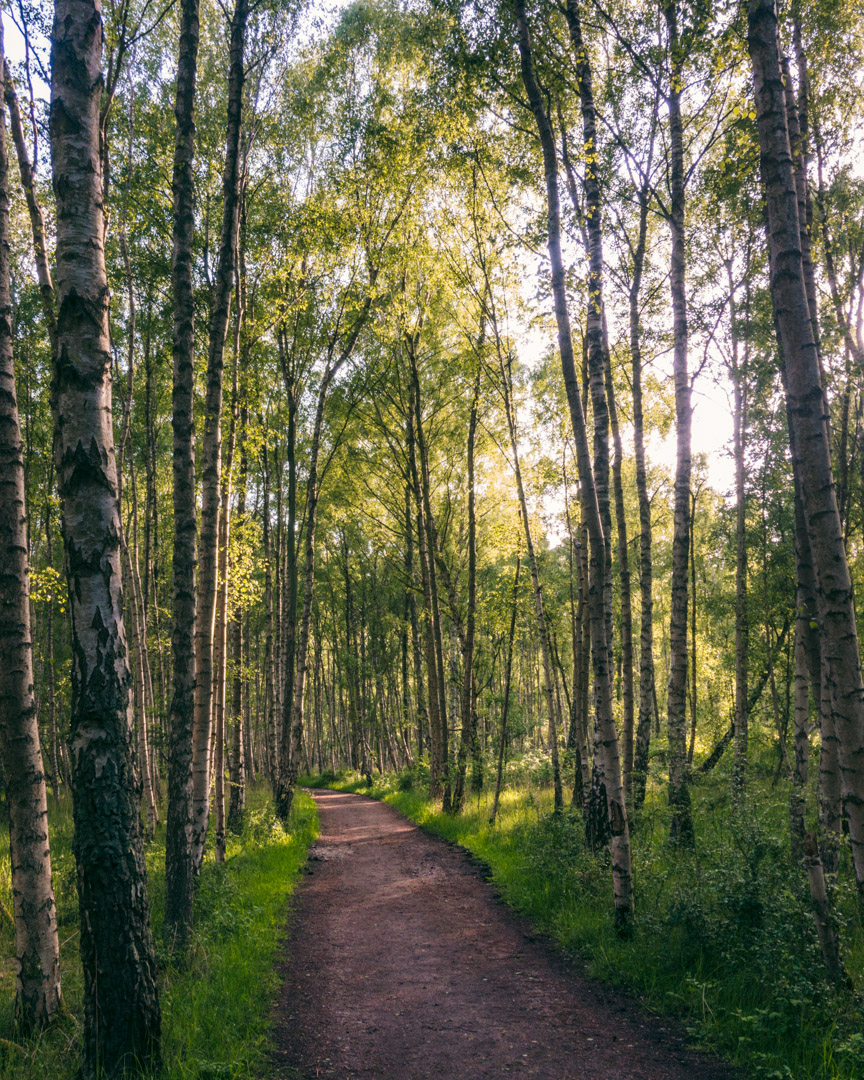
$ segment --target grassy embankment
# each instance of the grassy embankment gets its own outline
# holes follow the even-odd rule
[[[317,831],[317,815],[311,798],[299,792],[288,831],[281,829],[264,788],[251,791],[246,826],[241,836],[229,836],[226,864],[216,865],[210,842],[196,901],[196,926],[188,964],[174,967],[162,947],[161,931],[164,902],[164,823],[146,850],[154,935],[159,964],[165,1067],[160,1080],[251,1080],[267,1072],[269,1012],[276,988],[275,963],[282,936],[287,902]],[[14,935],[9,919],[0,911],[0,1080],[71,1080],[76,1075],[82,1008],[82,983],[78,950],[78,918],[72,838],[71,804],[66,800],[49,808],[66,1016],[35,1040],[20,1040],[13,1023],[14,971]],[[8,850],[0,858],[0,899],[8,912],[12,905]]]
[[[637,891],[637,931],[632,941],[618,940],[611,923],[611,881],[607,864],[584,851],[581,816],[569,811],[561,821],[551,817],[551,791],[543,783],[532,783],[529,771],[503,794],[497,826],[488,826],[491,795],[472,796],[461,816],[449,817],[427,799],[421,774],[378,777],[369,789],[357,775],[305,779],[305,783],[364,793],[382,799],[428,830],[460,844],[484,860],[502,897],[565,948],[582,956],[591,975],[635,992],[651,1009],[683,1018],[694,1043],[716,1051],[758,1080],[860,1080],[864,1074],[864,1018],[860,997],[864,975],[864,931],[850,879],[850,868],[845,865],[837,897],[847,965],[858,991],[835,993],[825,983],[803,874],[791,864],[788,853],[786,793],[766,777],[753,783],[752,796],[742,814],[731,812],[728,777],[710,776],[693,789],[698,847],[692,854],[669,851],[666,810],[661,788],[654,788],[633,831],[634,875]]]

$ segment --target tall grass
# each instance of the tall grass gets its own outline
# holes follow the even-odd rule
[[[183,966],[174,965],[162,946],[161,932],[164,906],[164,825],[146,851],[155,943],[160,969],[160,997],[163,1015],[163,1080],[250,1080],[267,1074],[269,1012],[276,990],[275,964],[283,937],[287,902],[317,831],[317,814],[312,799],[298,792],[288,829],[281,828],[263,787],[251,790],[245,828],[241,836],[229,836],[225,865],[216,864],[210,843],[196,899],[196,924],[188,960]],[[65,1016],[35,1040],[21,1041],[14,1027],[14,935],[8,919],[0,913],[0,1080],[74,1080],[78,1066],[82,1000],[82,980],[78,953],[77,904],[70,804],[64,801],[50,809],[51,842],[60,935]],[[8,910],[12,904],[8,851],[0,859],[0,899]]]
[[[693,791],[698,846],[693,854],[672,850],[667,843],[667,810],[662,792],[655,788],[633,829],[634,877],[637,893],[637,931],[632,941],[619,940],[612,925],[611,875],[606,860],[586,852],[580,815],[572,811],[555,820],[549,787],[531,783],[530,769],[517,786],[504,791],[496,827],[489,826],[490,794],[474,795],[460,816],[445,815],[427,798],[417,775],[382,777],[368,789],[359,777],[326,778],[329,786],[379,797],[428,830],[463,846],[484,861],[501,896],[567,950],[581,955],[590,975],[633,991],[653,1010],[682,1017],[694,1043],[718,1052],[760,1080],[860,1080],[864,1075],[864,1022],[860,994],[864,977],[864,933],[848,866],[836,891],[847,965],[858,990],[837,993],[825,981],[803,874],[789,859],[785,794],[766,779],[755,781],[747,804],[737,813],[730,807],[728,779],[720,775],[702,781]]]

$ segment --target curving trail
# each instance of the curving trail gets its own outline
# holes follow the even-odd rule
[[[320,839],[311,852],[308,877],[297,891],[290,951],[282,972],[285,980],[275,1012],[276,1045],[273,1078],[332,1078],[336,1080],[498,1080],[509,1077],[537,1080],[727,1080],[734,1074],[708,1057],[688,1052],[673,1025],[648,1013],[630,999],[580,975],[575,965],[534,936],[523,922],[500,903],[476,866],[457,848],[427,834],[385,804],[357,795],[315,790],[321,822]]]

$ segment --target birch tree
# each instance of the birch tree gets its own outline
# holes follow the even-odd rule
[[[138,806],[132,767],[131,675],[122,614],[119,505],[112,424],[111,374],[100,131],[102,24],[98,0],[57,0],[52,31],[51,128],[52,170],[57,212],[57,351],[54,361],[56,423],[55,462],[61,501],[74,657],[70,740],[85,1012],[82,1075],[88,1079],[158,1065],[160,1054],[160,1014]]]

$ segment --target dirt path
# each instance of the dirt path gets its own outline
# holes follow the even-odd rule
[[[513,1077],[543,1080],[730,1080],[731,1073],[711,1060],[688,1052],[671,1024],[647,1013],[631,1000],[585,978],[498,901],[479,871],[460,850],[425,833],[385,804],[360,796],[321,790],[313,793],[320,813],[321,835],[311,854],[310,875],[296,892],[295,925],[276,1014],[276,1058],[273,1078],[357,1080],[496,1080]]]

